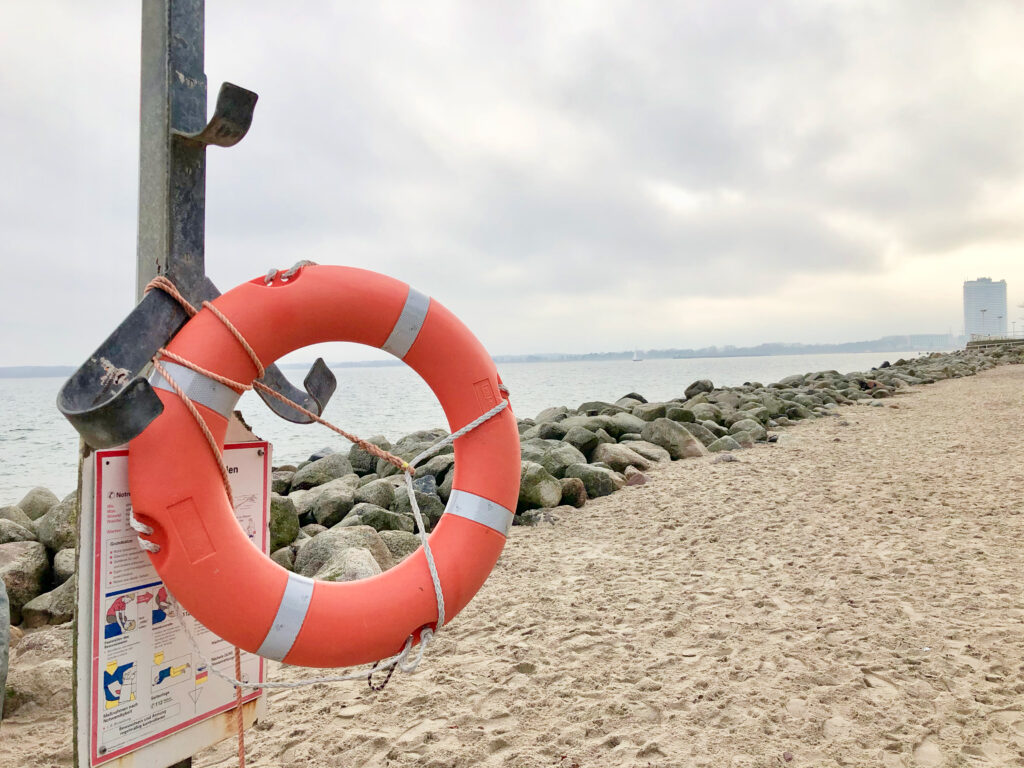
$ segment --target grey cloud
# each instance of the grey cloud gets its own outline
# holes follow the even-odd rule
[[[917,2],[862,5],[803,3],[588,3],[569,12],[560,4],[331,4],[300,14],[271,2],[207,4],[207,67],[211,96],[222,79],[253,88],[261,97],[252,132],[237,148],[209,152],[207,269],[222,287],[302,257],[395,273],[455,307],[486,308],[481,334],[514,343],[501,323],[525,312],[523,295],[563,309],[610,302],[615,294],[653,301],[766,297],[801,276],[878,275],[893,267],[892,254],[941,255],[970,245],[1006,243],[1023,237],[1021,220],[988,204],[1024,185],[1024,76],[1000,62],[992,31],[1024,29],[1021,11],[1012,5]],[[95,347],[130,304],[135,243],[138,82],[138,8],[53,2],[5,7],[0,13],[0,128],[6,183],[0,187],[0,255],[17,284],[0,286],[0,364],[68,362]],[[651,184],[674,185],[697,200],[691,210],[674,210],[650,194]],[[82,319],[72,331],[48,319],[60,307]],[[706,343],[718,343],[714,318],[707,318]],[[815,324],[844,328],[840,312]],[[529,351],[531,339],[514,339],[518,351]]]

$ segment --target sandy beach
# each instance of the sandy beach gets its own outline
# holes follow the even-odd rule
[[[397,676],[381,694],[356,683],[271,692],[267,719],[247,734],[249,766],[480,766],[588,768],[599,766],[1024,766],[1024,602],[1020,587],[1024,564],[1024,366],[1004,366],[973,377],[916,388],[877,406],[843,407],[838,415],[784,429],[778,443],[738,452],[733,463],[709,457],[657,465],[646,484],[592,501],[580,510],[557,508],[557,523],[514,529],[498,566],[476,599],[442,634],[415,676]],[[50,713],[30,705],[2,723],[0,765],[37,767],[70,764],[70,712]],[[235,743],[229,740],[195,758],[196,768],[236,766]],[[310,671],[273,665],[272,680],[307,676]]]

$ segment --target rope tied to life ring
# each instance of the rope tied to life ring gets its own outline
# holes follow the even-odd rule
[[[222,452],[206,422],[192,401],[160,362],[160,358],[166,358],[229,387],[239,393],[256,389],[269,394],[337,433],[372,455],[397,467],[404,475],[406,489],[433,582],[438,610],[438,618],[434,629],[424,629],[429,638],[443,627],[445,620],[444,598],[419,505],[415,497],[413,479],[417,465],[496,416],[508,407],[508,388],[502,384],[499,388],[503,397],[498,404],[471,422],[433,444],[409,461],[403,459],[338,427],[272,389],[259,380],[266,370],[252,347],[229,319],[209,301],[203,301],[203,308],[210,310],[236,340],[249,357],[257,371],[257,376],[251,385],[224,377],[164,348],[160,349],[152,360],[154,368],[166,380],[185,405],[203,433],[217,461],[226,493],[232,498],[229,476]],[[191,318],[199,312],[180,292],[169,278],[159,275],[147,284],[145,292],[156,289],[166,293],[179,303]],[[390,659],[379,662],[374,671],[393,668],[401,657],[403,672],[413,672],[422,657],[422,648],[410,670],[403,665],[411,645]],[[139,533],[150,535],[154,530],[131,515],[130,526]],[[294,684],[255,684],[229,679],[234,684],[249,688],[270,687],[295,687]],[[155,553],[160,551],[159,545],[140,537],[137,538],[142,549]],[[307,684],[358,678],[351,676],[335,676],[330,678],[316,678]],[[300,267],[314,264],[304,260],[282,274],[287,280]]]
[[[259,380],[264,375],[265,369],[256,352],[227,316],[209,302],[203,302],[203,308],[209,310],[234,338],[252,362],[257,374],[251,385],[233,380],[206,369],[190,360],[162,347],[152,359],[153,367],[168,383],[201,430],[216,460],[228,499],[232,498],[228,472],[221,449],[207,423],[188,395],[174,380],[160,360],[170,360],[231,389],[239,394],[256,389],[268,394],[335,432],[375,457],[393,465],[403,473],[406,489],[433,585],[437,607],[436,625],[419,628],[419,651],[410,659],[416,633],[409,635],[399,653],[375,663],[370,670],[289,682],[255,683],[242,679],[239,648],[235,647],[235,676],[223,673],[207,661],[207,668],[216,676],[235,686],[240,749],[240,760],[244,760],[242,712],[242,689],[269,689],[296,688],[323,683],[339,682],[365,678],[372,690],[383,690],[396,669],[408,674],[415,672],[428,646],[445,622],[444,595],[426,532],[426,528],[415,494],[413,479],[418,464],[501,413],[509,406],[508,389],[499,381],[500,402],[466,425],[433,444],[409,462],[338,427],[272,389]],[[199,312],[180,292],[170,279],[160,275],[146,286],[146,291],[161,290],[179,303],[191,318]],[[154,554],[160,551],[160,544],[141,538],[154,532],[153,528],[135,517],[132,511],[129,521],[143,550]],[[206,660],[180,612],[176,610],[175,618],[200,658]],[[285,282],[301,267],[312,262],[301,262],[280,276]],[[377,685],[373,681],[373,674],[386,671],[385,679]],[[272,278],[275,269],[267,274]]]

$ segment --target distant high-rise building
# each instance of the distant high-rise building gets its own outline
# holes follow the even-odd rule
[[[1005,280],[994,281],[986,277],[971,281],[965,281],[963,287],[964,327],[968,339],[971,334],[992,335],[1006,334],[1008,317]]]

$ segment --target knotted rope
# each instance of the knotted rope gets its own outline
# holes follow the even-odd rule
[[[174,614],[194,650],[210,672],[234,686],[236,693],[236,720],[240,768],[245,766],[244,729],[242,711],[243,689],[299,688],[304,686],[366,678],[372,690],[383,690],[396,669],[409,674],[415,672],[429,644],[446,621],[443,591],[413,486],[414,469],[419,463],[508,408],[508,389],[502,385],[498,388],[506,398],[493,408],[460,429],[435,443],[408,462],[334,425],[258,380],[265,375],[265,367],[249,343],[228,318],[210,302],[204,300],[202,307],[209,310],[232,335],[249,357],[257,373],[251,384],[233,380],[206,369],[164,348],[160,348],[152,360],[153,366],[182,401],[200,428],[217,461],[223,484],[229,500],[233,497],[223,453],[205,420],[192,401],[160,362],[160,358],[169,359],[240,393],[256,389],[286,404],[359,446],[366,452],[395,466],[403,473],[407,492],[430,574],[437,604],[437,621],[434,628],[421,627],[418,653],[412,661],[408,661],[415,638],[415,633],[408,637],[401,652],[374,665],[368,672],[352,672],[340,675],[305,679],[288,683],[251,683],[242,679],[240,649],[234,648],[234,678],[219,671],[206,659],[178,609]],[[166,276],[157,276],[146,285],[145,292],[155,289],[165,292],[180,304],[190,318],[199,313]],[[153,528],[136,519],[132,511],[129,522],[132,528],[142,535],[153,535]],[[140,548],[152,553],[160,552],[160,546],[139,535]],[[314,264],[303,260],[280,275],[286,283],[301,267]],[[373,673],[387,672],[382,684],[373,684]],[[270,283],[278,270],[269,270],[264,281]]]

